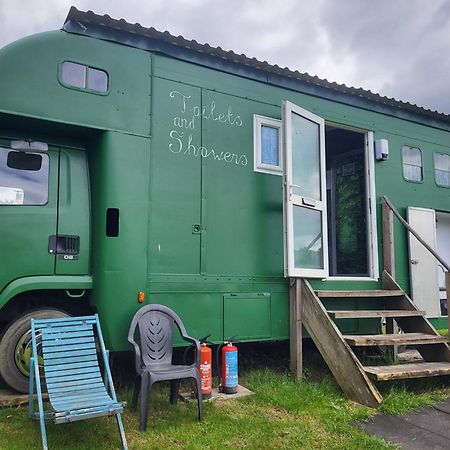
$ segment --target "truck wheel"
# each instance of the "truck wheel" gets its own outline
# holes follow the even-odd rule
[[[31,327],[30,323],[31,319],[55,318],[68,317],[68,314],[60,310],[46,308],[32,311],[25,314],[16,319],[8,325],[1,338],[0,343],[0,374],[3,379],[10,387],[19,392],[27,393],[29,389],[29,363],[32,352],[31,333]]]

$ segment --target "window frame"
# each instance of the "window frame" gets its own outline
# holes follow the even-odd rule
[[[253,118],[254,128],[253,126],[254,142],[254,172],[283,176],[283,156],[282,147],[283,143],[282,138],[282,120],[259,115],[254,114]],[[261,162],[262,150],[262,127],[264,126],[277,129],[278,133],[278,152],[279,164],[278,166],[267,164]]]
[[[111,90],[111,80],[109,72],[106,69],[95,66],[81,62],[77,60],[70,59],[66,59],[61,61],[58,65],[58,80],[61,85],[66,88],[72,89],[81,92],[85,92],[98,95],[104,96],[109,94]],[[88,75],[88,70],[91,69],[104,72],[107,77],[107,89],[105,92],[88,88],[88,86],[83,88],[71,85],[66,83],[62,78],[62,69],[65,62],[79,65],[84,66],[86,70],[85,77],[85,85],[87,86]]]
[[[450,154],[444,153],[437,151],[436,150],[433,154],[433,159],[434,177],[435,183],[438,187],[447,188],[447,189],[450,188],[450,184],[448,185],[440,184],[437,179],[436,175],[436,171],[439,170],[441,172],[446,172],[450,173],[450,169],[449,171],[445,171],[440,169],[436,169],[436,155],[440,155],[448,157],[450,160]]]
[[[404,144],[401,149],[402,167],[402,175],[405,181],[413,183],[417,183],[421,184],[424,183],[424,169],[423,154],[422,149],[416,146],[412,146],[410,145]],[[404,154],[404,150],[405,148],[414,149],[419,151],[421,164],[422,165],[418,166],[411,164],[405,162]],[[405,165],[407,166],[416,167],[420,167],[421,171],[421,180],[417,180],[411,179],[406,177],[405,172]]]

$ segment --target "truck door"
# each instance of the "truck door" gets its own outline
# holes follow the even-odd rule
[[[46,151],[26,150],[15,150],[11,148],[11,141],[0,139],[0,292],[12,281],[21,277],[43,275],[53,275],[55,268],[55,256],[48,251],[49,236],[56,234],[57,226],[58,179],[59,149],[50,147]]]
[[[55,275],[83,275],[89,273],[90,253],[90,200],[88,167],[86,154],[84,150],[68,148],[60,148],[59,177],[58,219],[57,230],[57,236],[54,237],[57,251],[55,269]]]

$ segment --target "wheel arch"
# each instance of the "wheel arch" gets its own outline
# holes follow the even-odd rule
[[[3,322],[9,322],[13,315],[19,312],[24,312],[37,307],[44,306],[66,309],[70,309],[71,306],[81,305],[83,303],[86,307],[87,295],[77,298],[70,297],[66,292],[71,290],[82,291],[89,291],[92,287],[92,276],[35,276],[16,279],[7,285],[0,294],[0,320]],[[67,308],[63,308],[66,303]]]

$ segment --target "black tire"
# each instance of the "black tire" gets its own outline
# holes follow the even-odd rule
[[[42,308],[27,313],[14,320],[8,325],[3,334],[0,341],[0,375],[8,386],[21,393],[27,393],[29,389],[29,378],[26,373],[26,369],[25,354],[19,352],[16,357],[16,351],[20,342],[22,341],[21,349],[28,344],[27,348],[31,349],[31,327],[30,323],[31,319],[55,318],[66,317],[70,316],[65,312],[60,310],[48,308]],[[19,367],[16,358],[22,362]],[[20,356],[23,356],[22,360]]]

